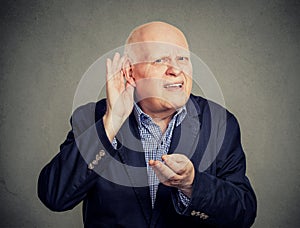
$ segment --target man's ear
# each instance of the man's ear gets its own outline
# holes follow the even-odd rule
[[[132,65],[130,60],[127,57],[123,64],[122,70],[126,80],[131,86],[136,87],[135,79],[133,75]]]

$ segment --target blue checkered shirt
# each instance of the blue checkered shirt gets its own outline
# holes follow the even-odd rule
[[[145,154],[145,160],[147,165],[148,181],[152,203],[152,207],[153,209],[156,197],[156,193],[158,188],[159,180],[153,170],[149,165],[149,160],[158,160],[162,161],[161,156],[168,153],[171,142],[174,127],[180,125],[186,115],[187,111],[185,106],[184,106],[178,110],[169,123],[167,129],[163,135],[159,125],[155,124],[151,117],[142,111],[139,106],[135,102],[134,109],[134,114],[136,119],[138,123],[138,127],[141,138],[141,140]],[[188,197],[184,195],[181,191],[178,191],[178,197],[180,201],[184,206],[188,206],[190,201]],[[111,144],[116,148],[117,146],[117,142],[115,138]]]

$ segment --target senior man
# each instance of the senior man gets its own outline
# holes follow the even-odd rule
[[[222,107],[201,97],[192,95],[192,67],[187,40],[182,32],[172,25],[162,22],[152,22],[140,26],[132,31],[126,43],[124,57],[117,52],[112,59],[107,59],[106,66],[107,81],[106,86],[107,98],[96,103],[91,103],[78,108],[72,115],[72,129],[69,133],[58,154],[41,172],[38,184],[38,193],[41,200],[49,209],[56,211],[70,210],[83,200],[83,220],[85,227],[249,227],[253,224],[256,214],[256,198],[248,179],[245,175],[245,156],[242,148],[238,123],[234,116]],[[208,164],[204,169],[200,168],[202,164]]]

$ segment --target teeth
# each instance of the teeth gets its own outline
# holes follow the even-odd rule
[[[182,86],[182,84],[180,83],[176,83],[178,84],[169,84],[164,87],[167,88],[172,88],[177,87],[181,88]]]

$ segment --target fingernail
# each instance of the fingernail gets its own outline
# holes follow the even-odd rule
[[[153,160],[149,160],[148,164],[149,162],[149,165],[153,165],[154,161]]]

